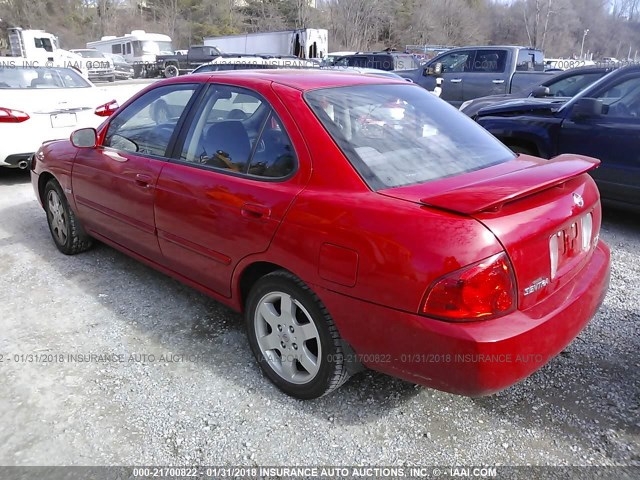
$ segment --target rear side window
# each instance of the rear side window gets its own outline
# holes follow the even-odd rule
[[[306,101],[354,167],[373,190],[403,186],[432,181],[473,171],[511,160],[515,155],[497,140],[472,120],[420,87],[408,85],[379,85],[353,86],[315,90],[305,93]]]
[[[516,71],[544,71],[544,60],[542,52],[536,50],[522,49],[519,50],[516,64]]]
[[[410,70],[419,68],[419,64],[416,60],[412,55],[396,55],[394,63],[395,70]]]
[[[292,144],[280,121],[267,102],[255,92],[245,89],[220,85],[207,91],[207,96],[201,104],[188,132],[180,158],[182,162],[212,169],[263,178],[275,179],[287,177],[294,171],[297,163]]]
[[[473,64],[472,71],[482,73],[504,73],[506,66],[506,60],[507,52],[504,50],[479,50],[476,54]]]

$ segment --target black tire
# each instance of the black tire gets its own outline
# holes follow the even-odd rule
[[[249,344],[264,373],[277,387],[290,396],[301,399],[313,399],[328,394],[342,385],[349,377],[342,341],[337,329],[329,313],[314,292],[303,282],[291,273],[281,270],[269,274],[258,280],[251,290],[246,302],[245,317]],[[296,317],[303,320],[301,327],[312,323],[317,333],[317,339],[309,340],[298,340],[293,336],[303,334],[293,332],[287,342],[299,342],[300,346],[294,351],[295,343],[288,343],[284,348],[276,347],[281,351],[269,350],[266,356],[259,344],[258,331],[263,320],[259,318],[258,311],[263,301],[271,296],[281,294],[289,295],[295,304]],[[306,381],[295,383],[287,380],[273,365],[283,358],[282,352],[290,352],[294,355],[301,355],[305,352],[313,352],[315,346],[317,372]],[[297,359],[293,364],[297,371],[296,375],[301,374],[305,377],[308,372]],[[273,331],[279,338],[287,336]],[[279,315],[283,317],[281,309]]]
[[[171,78],[176,77],[179,75],[179,71],[178,67],[174,64],[170,64],[165,67],[163,72],[165,77],[167,78]]]
[[[93,239],[88,236],[78,221],[74,213],[71,209],[59,184],[56,180],[52,179],[47,182],[44,191],[44,196],[43,201],[51,234],[55,244],[59,251],[67,255],[73,255],[87,250],[93,245]],[[62,219],[62,221],[56,221],[56,219]],[[58,202],[54,199],[57,198]]]
[[[112,76],[107,80],[111,83],[114,82],[115,82],[116,78],[116,76],[114,75]]]

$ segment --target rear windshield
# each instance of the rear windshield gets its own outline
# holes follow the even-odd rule
[[[47,89],[66,88],[84,88],[91,87],[91,84],[73,70],[69,68],[24,67],[16,67],[7,68],[0,68],[0,89],[24,89],[43,88]]]
[[[466,116],[422,88],[415,85],[390,85],[363,85],[314,90],[305,94],[306,101],[357,171],[373,190],[403,186],[432,181],[473,171],[511,160],[515,155],[481,127]]]

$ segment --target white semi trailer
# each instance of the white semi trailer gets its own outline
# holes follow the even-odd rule
[[[317,58],[324,58],[328,52],[328,31],[324,29],[299,29],[294,30],[260,33],[253,33],[227,36],[209,37],[204,37],[204,46],[214,46],[225,53],[254,54],[291,55],[304,59]]]

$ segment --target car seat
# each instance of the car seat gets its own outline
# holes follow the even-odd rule
[[[244,171],[251,151],[251,146],[248,134],[243,124],[239,121],[232,120],[228,121],[223,121],[212,125],[207,132],[203,144],[208,160],[204,163],[221,168],[225,168],[240,172]]]

